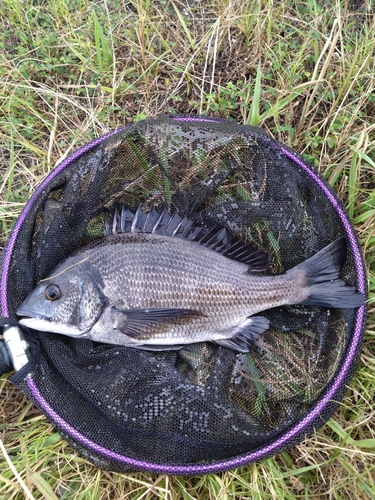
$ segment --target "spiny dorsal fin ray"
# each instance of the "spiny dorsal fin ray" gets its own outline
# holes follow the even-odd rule
[[[131,228],[132,221],[134,217],[134,214],[128,209],[123,205],[122,206],[121,210],[120,223],[120,231],[123,232],[130,232]]]
[[[134,215],[134,219],[133,219],[130,232],[135,233],[140,233],[145,232],[144,230],[144,226],[147,219],[147,215],[141,210],[141,205],[138,205],[138,207],[135,214]]]
[[[150,233],[148,232],[153,232],[153,227],[154,229],[155,224],[159,217],[159,215],[154,208],[155,207],[152,207],[148,214],[144,223],[143,230],[143,232]]]
[[[166,226],[168,224],[170,217],[168,212],[166,208],[165,208],[159,216],[154,225],[151,232],[157,234],[163,234]]]
[[[195,226],[193,221],[185,217],[182,218],[176,211],[171,216],[166,208],[160,214],[152,207],[148,213],[143,213],[140,204],[134,214],[129,207],[122,205],[120,211],[116,210],[111,224],[105,216],[104,227],[104,237],[112,234],[129,232],[134,233],[152,233],[167,236],[180,238],[196,242],[219,253],[229,258],[243,263],[249,266],[250,270],[254,272],[266,270],[269,264],[268,256],[266,252],[249,243],[245,243],[231,234],[224,228],[219,229],[215,228],[207,232],[204,228]]]

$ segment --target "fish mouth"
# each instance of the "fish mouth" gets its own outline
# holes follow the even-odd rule
[[[85,336],[86,332],[79,331],[77,327],[57,323],[51,320],[51,318],[40,316],[35,317],[35,315],[32,317],[27,314],[27,311],[22,310],[18,310],[17,313],[20,316],[28,316],[26,317],[22,317],[19,321],[20,324],[34,330],[52,333],[56,333],[61,334],[68,336],[75,337],[81,337]]]
[[[38,313],[32,312],[27,309],[22,307],[22,306],[17,309],[16,313],[18,316],[25,317],[25,319],[40,319],[47,320],[52,319],[46,315],[45,315]]]

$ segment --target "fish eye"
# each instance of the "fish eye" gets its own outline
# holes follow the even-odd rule
[[[44,292],[44,295],[46,299],[50,301],[54,301],[60,298],[61,296],[61,292],[60,288],[56,285],[51,285],[47,286]]]

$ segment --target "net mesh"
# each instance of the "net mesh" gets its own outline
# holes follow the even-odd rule
[[[32,332],[28,338],[33,356],[33,380],[56,413],[80,433],[97,444],[125,456],[158,464],[201,464],[236,456],[260,448],[295,425],[318,400],[334,378],[343,362],[354,324],[354,311],[305,306],[286,306],[262,312],[270,321],[270,326],[251,354],[238,353],[208,342],[189,345],[178,351],[151,352],[69,338],[56,334]],[[269,253],[271,263],[267,273],[275,274],[290,269],[345,233],[345,229],[336,211],[310,176],[285,154],[285,149],[258,129],[221,121],[162,117],[142,122],[113,134],[72,161],[49,181],[32,204],[19,232],[9,270],[7,297],[11,316],[34,285],[75,249],[103,235],[104,217],[113,213],[122,202],[135,209],[141,202],[142,210],[169,208],[209,229],[223,227],[245,241],[252,241]],[[68,440],[100,467],[121,470],[125,467],[68,436]],[[346,282],[355,286],[353,258],[350,252],[342,276]],[[13,379],[32,397],[21,373]],[[322,418],[320,426],[332,411],[331,407]]]

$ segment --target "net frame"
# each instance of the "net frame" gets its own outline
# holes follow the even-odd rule
[[[365,322],[366,306],[362,306],[356,312],[353,331],[341,366],[328,388],[307,414],[279,437],[250,452],[226,459],[203,464],[185,465],[178,464],[170,465],[155,463],[124,456],[94,442],[81,433],[55,411],[39,388],[27,365],[12,377],[12,381],[23,389],[69,442],[78,446],[81,452],[87,450],[86,456],[104,468],[120,469],[142,470],[173,475],[188,474],[204,474],[217,472],[241,466],[274,455],[284,449],[289,448],[319,427],[332,415],[358,365]],[[289,148],[266,135],[258,129],[252,127],[240,126],[247,134],[250,129],[263,141],[293,162],[297,169],[302,169],[328,200],[341,221],[353,258],[358,290],[363,294],[367,294],[365,268],[361,251],[354,229],[344,208],[337,196],[323,178],[299,155]],[[29,200],[16,223],[7,244],[3,257],[1,281],[1,312],[3,317],[8,317],[11,313],[8,300],[9,273],[10,265],[18,236],[26,220],[32,211],[35,202],[48,186],[71,164],[110,137],[130,130],[134,124],[111,132],[92,141],[75,152],[58,165],[39,186]],[[173,120],[204,123],[223,123],[224,120],[205,117],[181,116],[172,117]]]

